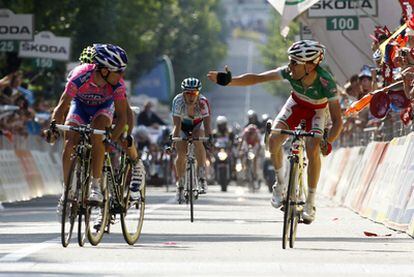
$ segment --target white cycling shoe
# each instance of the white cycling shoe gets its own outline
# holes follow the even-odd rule
[[[177,204],[181,204],[185,202],[184,189],[184,180],[182,179],[178,181],[177,180],[176,187],[176,201],[179,203]]]
[[[101,204],[103,201],[103,195],[99,186],[92,185],[88,200],[89,202],[97,204]]]
[[[139,160],[132,168],[130,186],[130,197],[132,201],[137,201],[139,200],[141,195],[140,190],[142,189],[141,186],[143,183],[145,176],[145,170],[141,160]]]
[[[314,221],[315,217],[316,209],[314,205],[309,203],[305,203],[304,209],[302,215],[303,222],[306,224],[310,224]]]
[[[271,204],[273,207],[277,209],[281,207],[283,203],[284,198],[283,191],[284,191],[283,186],[279,185],[278,185],[275,183],[272,188],[273,189],[272,193]]]
[[[200,187],[199,194],[206,194],[208,189],[208,186],[207,181],[203,178],[199,178],[199,183]]]

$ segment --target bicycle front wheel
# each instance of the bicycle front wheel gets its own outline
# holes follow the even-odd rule
[[[86,224],[86,220],[84,226],[82,223],[84,219],[86,214],[87,204],[87,200],[89,193],[89,188],[88,183],[89,185],[88,179],[84,175],[81,181],[81,192],[82,192],[80,196],[80,207],[78,218],[78,243],[80,247],[84,246],[86,238],[86,235],[88,227]]]
[[[132,167],[128,166],[124,180],[123,189],[124,191],[123,196],[125,210],[121,214],[121,223],[123,236],[126,242],[130,245],[134,245],[138,240],[140,236],[143,224],[144,219],[145,205],[146,183],[145,176],[142,181],[143,183],[141,187],[139,200],[131,201],[130,196],[129,184],[131,179],[131,168]]]
[[[290,234],[293,215],[294,206],[295,202],[295,191],[297,184],[297,177],[296,179],[298,169],[298,165],[293,158],[290,161],[290,167],[289,180],[286,197],[284,204],[284,214],[282,242],[282,249],[286,249],[288,242],[291,238]]]
[[[86,209],[85,222],[87,230],[87,236],[90,243],[94,246],[98,245],[101,241],[103,237],[106,226],[108,222],[109,206],[109,194],[107,184],[107,176],[105,172],[103,172],[101,180],[101,188],[103,188],[103,194],[104,198],[102,203],[98,205],[92,205],[88,204]]]
[[[194,188],[194,184],[195,180],[194,175],[194,166],[192,165],[190,165],[189,172],[188,171],[189,176],[188,180],[189,182],[188,186],[189,184],[188,194],[190,206],[190,221],[193,222],[194,220],[194,192],[195,194]]]
[[[70,242],[74,226],[78,211],[78,204],[75,195],[77,193],[72,193],[77,186],[77,171],[79,171],[78,160],[75,158],[72,163],[71,168],[68,179],[65,185],[63,198],[63,202],[59,204],[62,205],[61,226],[61,242],[63,247],[67,247]]]

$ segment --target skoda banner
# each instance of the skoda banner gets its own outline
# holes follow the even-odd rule
[[[70,57],[70,37],[57,37],[52,33],[48,31],[44,31],[35,35],[34,41],[30,42],[20,42],[19,55],[20,57],[37,58],[47,58],[51,59],[64,61],[68,61]]]
[[[174,76],[172,67],[170,59],[166,56],[163,56],[153,69],[146,74],[141,77],[136,81],[133,93],[134,96],[138,96],[144,94],[150,97],[157,98],[160,102],[167,103],[170,101],[174,91]]]
[[[33,40],[33,34],[34,18],[32,14],[15,14],[8,9],[0,9],[0,41],[9,40]]]

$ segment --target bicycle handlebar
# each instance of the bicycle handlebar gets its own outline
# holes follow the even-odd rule
[[[308,132],[301,130],[294,130],[276,129],[271,129],[271,131],[269,132],[276,134],[285,134],[290,136],[301,137],[310,137],[323,138],[323,135],[315,132]]]
[[[188,138],[176,137],[172,137],[172,141],[174,142],[185,141],[208,141],[209,139],[208,137],[204,137],[192,138]]]
[[[100,135],[104,136],[103,141],[105,143],[111,146],[119,152],[122,153],[124,150],[120,145],[115,142],[111,140],[107,133],[107,131],[103,130],[94,129],[83,125],[77,126],[64,125],[60,124],[55,124],[55,128],[56,128],[63,131],[72,131],[80,133],[84,133],[91,134]]]
[[[105,130],[101,130],[95,129],[82,125],[78,126],[74,126],[59,124],[55,124],[54,126],[58,129],[64,131],[72,131],[80,133],[84,133],[100,135],[106,135],[106,131]]]

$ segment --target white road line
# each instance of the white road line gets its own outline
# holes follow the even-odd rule
[[[30,255],[39,251],[55,245],[60,242],[60,235],[59,237],[46,241],[40,243],[32,244],[30,246],[17,250],[2,257],[0,260],[1,263],[8,262],[16,262]],[[154,212],[154,211],[162,208],[167,205],[172,203],[175,202],[175,198],[170,198],[169,200],[161,204],[154,205],[151,209],[146,209],[144,214],[148,214]]]
[[[333,263],[320,264],[308,263],[300,264],[289,262],[243,262],[177,262],[91,262],[61,263],[41,263],[25,262],[17,264],[13,263],[4,263],[1,268],[1,272],[13,272],[17,271],[34,273],[37,272],[66,273],[69,269],[72,273],[93,274],[128,274],[150,276],[171,275],[172,272],[183,276],[194,276],[194,272],[198,272],[202,276],[232,275],[255,276],[261,275],[272,276],[280,275],[285,276],[300,276],[304,275],[319,276],[333,276],[338,275],[345,276],[413,276],[414,272],[414,266],[411,264],[391,264],[393,265],[379,264]]]
[[[171,198],[167,201],[163,203],[155,205],[153,207],[149,209],[145,209],[145,214],[148,214],[154,212],[154,211],[162,208],[167,205],[174,203],[176,201],[174,197],[172,198]]]
[[[15,262],[24,258],[32,254],[41,250],[49,247],[59,242],[59,237],[37,244],[33,244],[29,246],[15,251],[2,257],[0,260],[0,262]]]

